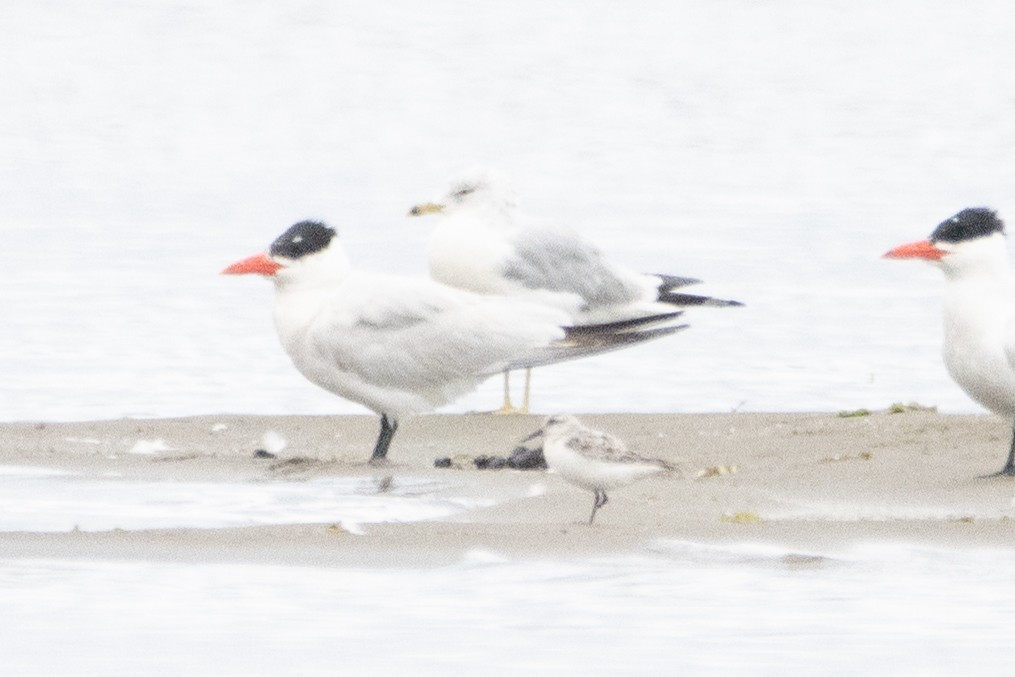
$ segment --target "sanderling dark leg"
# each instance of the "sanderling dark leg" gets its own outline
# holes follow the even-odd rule
[[[594,522],[594,517],[598,509],[607,503],[608,499],[605,491],[595,490],[595,495],[594,506],[590,518],[589,523],[590,525]]]

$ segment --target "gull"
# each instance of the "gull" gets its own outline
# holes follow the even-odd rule
[[[1013,421],[1013,436],[1005,466],[994,476],[1015,476],[1015,300],[1015,279],[1012,274],[1003,222],[994,210],[979,207],[965,209],[939,224],[928,239],[902,245],[887,252],[884,257],[894,259],[923,259],[941,269],[945,277],[943,296],[944,344],[943,349],[944,362],[951,377],[971,398],[992,412]]]
[[[477,169],[453,184],[449,193],[442,199],[413,206],[408,215],[442,214],[428,240],[427,251],[430,276],[441,283],[483,294],[517,297],[559,308],[569,314],[572,325],[580,326],[645,318],[693,306],[740,306],[740,302],[684,293],[680,288],[701,282],[693,278],[659,274],[641,274],[606,259],[594,245],[568,229],[516,224],[514,217],[515,199],[502,176],[492,169]],[[523,403],[518,410],[510,402],[508,371],[504,376],[504,403],[499,413],[528,412],[531,374],[527,369]]]
[[[674,466],[661,459],[645,457],[628,451],[624,442],[610,434],[587,427],[572,415],[555,415],[546,418],[543,427],[528,437],[526,441],[543,435],[543,453],[548,467],[561,475],[566,481],[594,493],[594,501],[589,523],[593,523],[597,510],[605,505],[608,499],[606,491],[625,486],[643,478],[662,472],[675,470]]]
[[[469,392],[489,376],[510,369],[525,368],[597,354],[672,333],[685,327],[674,322],[679,313],[637,321],[571,328],[568,315],[559,309],[515,298],[483,296],[432,281],[359,271],[350,265],[334,229],[319,221],[299,221],[278,237],[267,251],[228,265],[223,274],[260,274],[274,281],[274,321],[281,344],[295,366],[310,382],[379,414],[381,426],[370,463],[383,463],[401,417],[440,407]]]

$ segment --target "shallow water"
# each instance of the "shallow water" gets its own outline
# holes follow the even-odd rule
[[[482,669],[491,674],[659,674],[662,670],[694,674],[783,674],[831,670],[837,674],[1007,674],[1013,666],[1006,643],[1015,627],[1009,612],[1015,600],[1015,550],[926,548],[902,544],[861,544],[817,551],[794,551],[772,544],[709,545],[659,539],[625,556],[537,560],[517,559],[492,551],[473,551],[456,565],[430,568],[330,568],[232,563],[184,563],[0,558],[0,631],[6,647],[0,662],[5,673],[24,675],[195,674],[333,674],[338,667],[361,674],[446,674],[450,669]],[[381,493],[370,478],[257,482],[140,482],[111,476],[89,477],[32,467],[4,467],[0,473],[0,531],[48,531],[243,526],[291,523],[342,523],[356,538],[374,522],[468,517],[468,510],[494,501],[465,498],[466,488],[399,476]],[[822,505],[773,507],[764,519],[954,519],[905,506]]]
[[[5,275],[0,290],[0,420],[57,420],[220,413],[322,413],[363,411],[307,384],[282,355],[271,327],[268,283],[217,276],[226,264],[263,248],[295,219],[318,216],[337,225],[354,261],[368,268],[422,275],[426,221],[403,217],[410,205],[442,194],[455,172],[475,164],[495,165],[514,178],[523,208],[536,219],[578,227],[618,261],[646,271],[691,275],[708,281],[701,290],[746,301],[747,308],[689,313],[692,331],[633,350],[537,371],[535,406],[540,411],[621,411],[835,410],[914,401],[952,411],[979,411],[946,376],[939,357],[938,274],[926,266],[878,260],[890,246],[924,236],[941,220],[971,204],[1010,207],[1015,136],[1008,96],[1015,83],[1008,3],[834,2],[807,6],[786,2],[596,4],[519,2],[478,12],[451,0],[354,5],[308,0],[285,4],[96,1],[63,7],[13,0],[0,7],[0,67],[6,104],[0,108],[0,265]],[[489,409],[499,400],[497,379],[448,410]]]
[[[405,476],[384,480],[367,477],[349,478],[332,477],[305,481],[225,482],[203,481],[183,482],[129,481],[117,476],[83,477],[68,473],[56,473],[40,468],[11,468],[0,466],[0,531],[100,531],[116,529],[219,528],[243,526],[337,522],[353,530],[362,522],[436,520],[496,502],[492,499],[447,496],[448,484]]]
[[[6,645],[3,662],[13,675],[214,674],[224,675],[327,674],[350,670],[360,674],[444,674],[455,669],[482,669],[485,674],[660,674],[814,674],[1010,674],[1013,662],[1007,647],[1011,633],[1015,555],[1010,551],[951,551],[899,546],[862,546],[840,553],[792,553],[765,546],[707,547],[681,542],[659,542],[640,555],[577,561],[515,561],[484,552],[472,553],[459,565],[427,570],[320,569],[254,565],[0,560],[0,596],[6,609],[0,622]]]

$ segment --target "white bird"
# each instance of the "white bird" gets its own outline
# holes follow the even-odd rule
[[[529,436],[527,440],[543,435],[543,454],[549,468],[560,474],[567,481],[577,486],[594,492],[594,503],[588,524],[593,523],[597,510],[607,503],[608,499],[606,491],[627,485],[656,473],[675,470],[672,465],[661,459],[644,457],[629,451],[621,440],[607,433],[584,426],[574,415],[554,415],[546,418],[542,428]]]
[[[929,238],[896,247],[885,254],[885,258],[900,259],[915,258],[925,260],[940,268],[946,277],[943,295],[944,344],[943,351],[944,362],[951,377],[971,398],[991,411],[1013,421],[1013,437],[1006,464],[996,475],[1015,476],[1015,337],[1013,323],[1015,308],[1015,279],[1012,274],[1003,223],[995,211],[985,208],[967,208],[939,224]]]
[[[367,273],[351,268],[334,230],[321,222],[301,221],[276,239],[267,252],[236,262],[222,272],[226,274],[259,274],[271,277],[275,283],[274,320],[281,343],[297,369],[312,383],[349,400],[360,403],[381,416],[381,429],[370,461],[383,462],[401,417],[439,407],[474,389],[484,379],[503,370],[539,365],[595,354],[677,331],[683,326],[645,327],[643,323],[624,323],[574,328],[568,327],[568,315],[557,309],[506,297],[488,297],[456,289],[428,280]]]
[[[641,274],[606,260],[596,247],[571,230],[517,224],[514,219],[515,201],[503,178],[494,170],[478,169],[453,184],[450,192],[439,201],[420,204],[410,210],[409,215],[443,214],[428,240],[427,253],[431,277],[445,284],[483,294],[517,297],[559,308],[569,313],[573,325],[581,326],[659,316],[690,306],[739,306],[739,302],[683,293],[677,289],[700,281],[691,278],[657,274]],[[503,413],[513,412],[506,371]],[[522,413],[528,412],[530,375],[527,371]]]

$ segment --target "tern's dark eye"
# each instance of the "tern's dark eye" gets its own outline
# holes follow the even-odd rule
[[[474,192],[475,192],[476,188],[475,186],[463,186],[452,192],[452,197],[457,200],[459,200],[465,197]]]
[[[336,234],[335,230],[320,222],[310,221],[302,221],[295,224],[273,242],[270,249],[270,255],[294,259],[321,251],[327,247]]]

